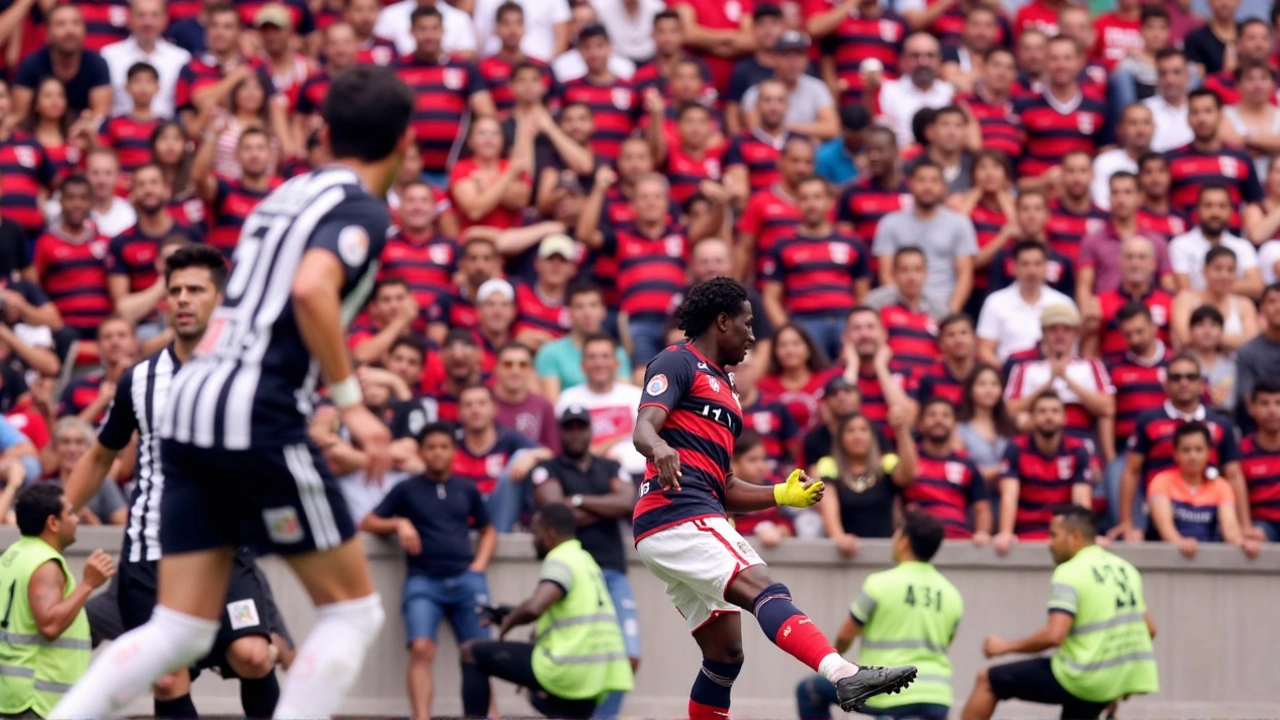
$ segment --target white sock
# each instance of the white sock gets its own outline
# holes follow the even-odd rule
[[[148,692],[154,681],[173,670],[187,666],[206,655],[213,646],[220,622],[195,617],[158,605],[151,619],[144,625],[119,637],[106,648],[88,670],[52,711],[51,717],[59,719],[100,717],[113,715],[134,699]]]
[[[384,623],[385,615],[379,594],[375,593],[359,599],[329,604],[316,609],[316,624],[301,646],[284,683],[274,716],[278,719],[297,720],[316,718],[329,718],[337,712],[359,673],[368,650]]]
[[[833,652],[824,657],[820,662],[818,672],[826,679],[834,684],[841,679],[854,675],[859,671],[859,667],[845,659],[839,654]]]

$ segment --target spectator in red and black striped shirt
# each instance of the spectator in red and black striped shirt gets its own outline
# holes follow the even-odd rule
[[[864,152],[866,163],[866,174],[860,176],[841,196],[837,205],[837,220],[841,228],[853,234],[865,242],[874,239],[877,226],[885,215],[911,206],[912,201],[899,165],[900,157],[895,134],[890,128],[876,125],[868,130],[864,143]]]
[[[44,223],[42,200],[53,178],[53,168],[43,148],[30,134],[13,128],[15,119],[11,111],[13,106],[9,85],[0,78],[0,215],[22,227],[29,237],[33,237],[43,229]]]
[[[61,220],[37,239],[34,251],[34,264],[44,290],[48,293],[68,327],[74,330],[81,340],[92,340],[97,336],[98,326],[113,311],[107,288],[106,266],[104,260],[107,250],[107,241],[98,234],[88,217],[91,206],[91,188],[83,176],[73,176],[64,183],[61,195]]]
[[[777,182],[751,194],[737,223],[733,270],[734,276],[745,281],[755,278],[757,286],[764,281],[764,266],[778,241],[794,232],[801,219],[801,214],[796,200],[800,183],[813,175],[815,155],[813,144],[809,139],[801,136],[791,136],[783,147],[780,160],[775,167],[779,169]],[[726,187],[731,186],[731,179],[727,174],[725,180]],[[851,231],[841,228],[847,234],[853,235]]]
[[[1104,101],[1090,98],[1080,84],[1079,77],[1084,60],[1081,49],[1074,39],[1058,35],[1049,41],[1047,50],[1048,64],[1048,85],[1043,92],[1015,101],[1015,110],[1026,129],[1025,149],[1018,168],[1024,187],[1041,187],[1061,180],[1061,171],[1054,169],[1062,163],[1068,153],[1080,151],[1090,158],[1104,144],[1106,136],[1106,106]]]
[[[577,39],[577,47],[587,68],[585,76],[564,83],[560,91],[561,104],[586,103],[591,109],[596,129],[591,143],[592,151],[611,160],[617,159],[621,144],[632,133],[640,114],[641,100],[631,82],[618,77],[609,68],[609,59],[612,52],[612,44],[604,27],[598,24],[590,24],[583,28]]]
[[[88,50],[98,52],[108,45],[124,39],[129,36],[130,4],[129,0],[76,0],[74,4],[79,8],[84,19],[85,27],[84,47]]]
[[[1162,154],[1149,152],[1138,159],[1138,178],[1142,196],[1137,218],[1139,229],[1153,231],[1163,236],[1167,240],[1187,232],[1189,226],[1185,219],[1172,205],[1170,198],[1171,176],[1168,159]]]
[[[1122,455],[1130,437],[1137,427],[1137,421],[1142,414],[1160,407],[1166,400],[1163,382],[1172,353],[1162,340],[1157,337],[1157,330],[1150,309],[1139,301],[1130,301],[1116,313],[1115,322],[1122,337],[1123,351],[1106,354],[1104,358],[1112,384],[1115,389],[1116,419],[1111,433],[1112,438],[1107,437],[1108,425],[1099,426],[1103,433],[1099,439],[1102,444],[1114,446],[1117,454]]]
[[[756,123],[731,139],[723,161],[726,187],[736,202],[741,203],[750,195],[771,187],[779,178],[778,159],[790,140],[798,135],[783,127],[789,106],[787,89],[781,82],[771,79],[763,81],[756,86],[758,92],[755,109]]]
[[[923,404],[918,425],[921,438],[918,449],[908,433],[903,433],[898,449],[900,457],[916,456],[916,472],[908,476],[893,478],[902,489],[902,496],[908,510],[916,509],[941,519],[945,525],[947,539],[971,539],[976,546],[990,543],[993,521],[986,481],[973,461],[958,452],[955,438],[956,410],[947,400],[935,398]]]
[[[527,55],[521,48],[525,33],[524,8],[515,2],[505,2],[498,7],[494,28],[494,34],[501,44],[497,53],[479,61],[478,68],[481,75],[489,86],[499,119],[508,117],[516,104],[511,85],[516,67],[529,63],[541,71],[540,81],[546,94],[552,94],[554,79],[547,63]]]
[[[810,20],[811,25],[821,25],[820,30],[831,26],[834,20],[834,29],[821,40],[821,54],[822,74],[828,85],[839,90],[836,98],[841,106],[856,104],[863,102],[864,86],[863,63],[869,60],[876,60],[883,66],[883,79],[892,80],[899,76],[898,64],[910,27],[902,17],[881,5],[875,0],[861,0],[851,12],[844,3],[823,12]]]
[[[578,269],[578,250],[572,239],[563,234],[551,234],[540,242],[534,262],[536,281],[527,284],[522,283],[515,286],[515,301],[518,315],[513,331],[518,342],[528,347],[534,352],[548,341],[559,339],[569,330],[567,299],[567,288]]]
[[[950,314],[938,323],[938,344],[941,357],[932,368],[924,371],[919,384],[918,398],[924,402],[934,396],[944,397],[959,408],[963,405],[965,384],[977,365],[977,344],[973,320],[965,313]]]
[[[1260,378],[1255,384],[1249,399],[1250,413],[1258,427],[1256,432],[1245,437],[1240,443],[1242,471],[1247,485],[1249,502],[1255,527],[1260,528],[1269,542],[1280,542],[1280,381],[1275,378]]]
[[[972,122],[969,127],[969,147],[978,146],[1003,153],[1009,158],[1016,158],[1021,154],[1023,145],[1023,131],[1020,119],[1014,112],[1011,92],[1017,71],[1015,57],[1007,48],[996,47],[987,54],[983,65],[981,82],[976,84],[972,93],[959,96],[955,102],[970,115]]]
[[[272,156],[270,141],[266,132],[256,128],[248,128],[239,136],[236,149],[236,159],[242,171],[239,179],[227,179],[216,177],[212,172],[213,143],[207,141],[200,147],[192,172],[199,196],[208,204],[211,222],[207,242],[229,259],[234,255],[242,227],[252,211],[267,195],[281,183],[279,178],[269,173]]]
[[[293,104],[295,134],[299,137],[304,137],[321,126],[320,114],[332,79],[345,70],[357,64],[358,43],[353,27],[345,21],[337,21],[323,31],[323,67],[304,80],[294,93]]]
[[[397,57],[396,46],[392,40],[376,36],[374,30],[382,4],[377,0],[347,0],[343,18],[354,30],[357,43],[357,62],[361,64],[373,64],[385,67],[393,64]]]
[[[671,199],[678,205],[682,205],[697,193],[704,182],[718,183],[721,179],[722,164],[721,159],[725,150],[723,139],[715,129],[710,110],[697,103],[686,104],[677,109],[676,138],[669,138],[665,128],[663,100],[654,87],[646,91],[645,105],[650,115],[646,135],[671,186]]]
[[[133,108],[128,115],[119,115],[106,120],[99,129],[99,143],[114,150],[119,161],[121,174],[127,180],[138,167],[150,161],[151,155],[149,144],[150,137],[161,121],[151,110],[152,101],[159,89],[159,76],[156,68],[146,63],[136,63],[127,70],[126,90],[133,102]]]
[[[885,329],[887,343],[896,361],[909,367],[918,378],[932,367],[939,357],[937,319],[945,309],[927,299],[924,293],[928,273],[926,255],[919,247],[907,246],[898,249],[892,256],[892,278],[897,297],[879,307],[881,323]],[[867,303],[875,306],[880,304],[869,299]]]
[[[137,223],[110,239],[106,260],[108,273],[107,286],[115,311],[131,321],[137,321],[149,315],[164,298],[164,283],[157,283],[161,241],[172,235],[184,236],[191,241],[198,241],[201,235],[193,228],[179,224],[167,210],[169,191],[159,167],[148,163],[137,170],[131,195]]]
[[[1229,227],[1233,233],[1238,233],[1242,222],[1239,211],[1241,204],[1261,201],[1263,193],[1253,160],[1244,150],[1227,145],[1222,138],[1220,130],[1222,122],[1222,101],[1211,90],[1200,88],[1191,92],[1188,97],[1188,120],[1195,138],[1189,145],[1166,152],[1172,182],[1170,201],[1175,209],[1194,221],[1193,214],[1202,188],[1209,184],[1223,183],[1229,192],[1232,215]]]
[[[1045,229],[1050,247],[1070,260],[1074,267],[1085,237],[1105,229],[1110,219],[1110,215],[1093,203],[1090,191],[1093,176],[1092,157],[1084,151],[1070,151],[1063,158],[1059,169],[1062,191],[1059,197],[1052,200],[1049,205],[1049,218]]]

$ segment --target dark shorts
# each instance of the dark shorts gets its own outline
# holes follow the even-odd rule
[[[257,568],[252,553],[242,550],[235,555],[222,613],[220,626],[214,646],[210,653],[193,665],[197,668],[218,668],[224,678],[235,678],[236,674],[226,661],[226,654],[232,643],[243,637],[263,637],[269,640],[271,631],[279,631],[273,624],[280,617],[265,579]],[[157,591],[157,561],[143,561],[139,562],[122,562],[117,571],[119,613],[125,629],[131,630],[142,625],[150,619],[156,605]]]
[[[1053,674],[1050,659],[1046,657],[993,666],[988,669],[988,678],[994,693],[999,700],[1016,699],[1043,704],[1062,706],[1061,720],[1095,720],[1109,704],[1084,701],[1072,695],[1061,685]]]
[[[595,700],[568,700],[552,695],[542,688],[533,671],[532,660],[534,645],[530,643],[499,641],[482,641],[471,643],[472,654],[476,665],[486,676],[498,678],[529,689],[529,701],[534,708],[548,718],[588,718],[593,714],[597,704]]]
[[[235,451],[198,447],[164,439],[161,451],[165,485],[161,503],[161,545],[165,554],[202,551],[220,547],[247,546],[260,553],[297,554],[334,548],[353,537],[356,529],[343,496],[318,450],[309,442],[277,447]]]

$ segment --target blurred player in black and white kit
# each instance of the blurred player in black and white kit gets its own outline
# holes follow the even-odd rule
[[[164,478],[158,451],[161,442],[155,425],[166,402],[174,373],[190,358],[220,300],[226,277],[225,261],[217,249],[204,245],[188,245],[174,252],[166,262],[165,277],[170,328],[174,329],[175,341],[125,371],[118,382],[118,390],[92,449],[81,457],[66,484],[68,498],[78,509],[100,489],[118,455],[138,433],[138,445],[135,481],[116,580],[119,615],[126,631],[142,626],[150,617],[156,605],[158,563],[161,557],[159,517]],[[240,678],[243,709],[248,717],[266,717],[272,713],[279,696],[279,685],[273,670],[270,618],[278,614],[264,580],[256,571],[252,553],[246,550],[236,554],[214,651],[196,663],[197,667],[218,667],[224,678]],[[198,716],[190,695],[190,674],[185,667],[169,674],[153,688],[157,718],[193,718]]]
[[[265,199],[245,221],[222,302],[192,358],[175,376],[159,426],[165,488],[161,504],[159,604],[150,622],[116,640],[52,712],[57,719],[112,715],[163,675],[203,657],[214,646],[236,546],[283,554],[317,607],[313,630],[298,650],[297,668],[285,682],[274,718],[326,718],[338,711],[386,617],[346,504],[325,462],[307,437],[307,419],[318,382],[322,377],[349,433],[370,459],[369,478],[378,481],[390,465],[388,428],[366,408],[344,344],[343,329],[370,293],[390,221],[383,199],[413,138],[408,125],[416,102],[410,90],[387,69],[360,65],[335,77],[326,101],[321,141],[335,163],[288,181]]]

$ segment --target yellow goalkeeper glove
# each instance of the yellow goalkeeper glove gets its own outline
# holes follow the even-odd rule
[[[789,476],[785,482],[774,486],[774,495],[777,506],[782,506],[802,508],[810,507],[818,501],[824,486],[822,481],[816,481],[806,487],[801,478],[803,474],[800,469],[796,469]]]

